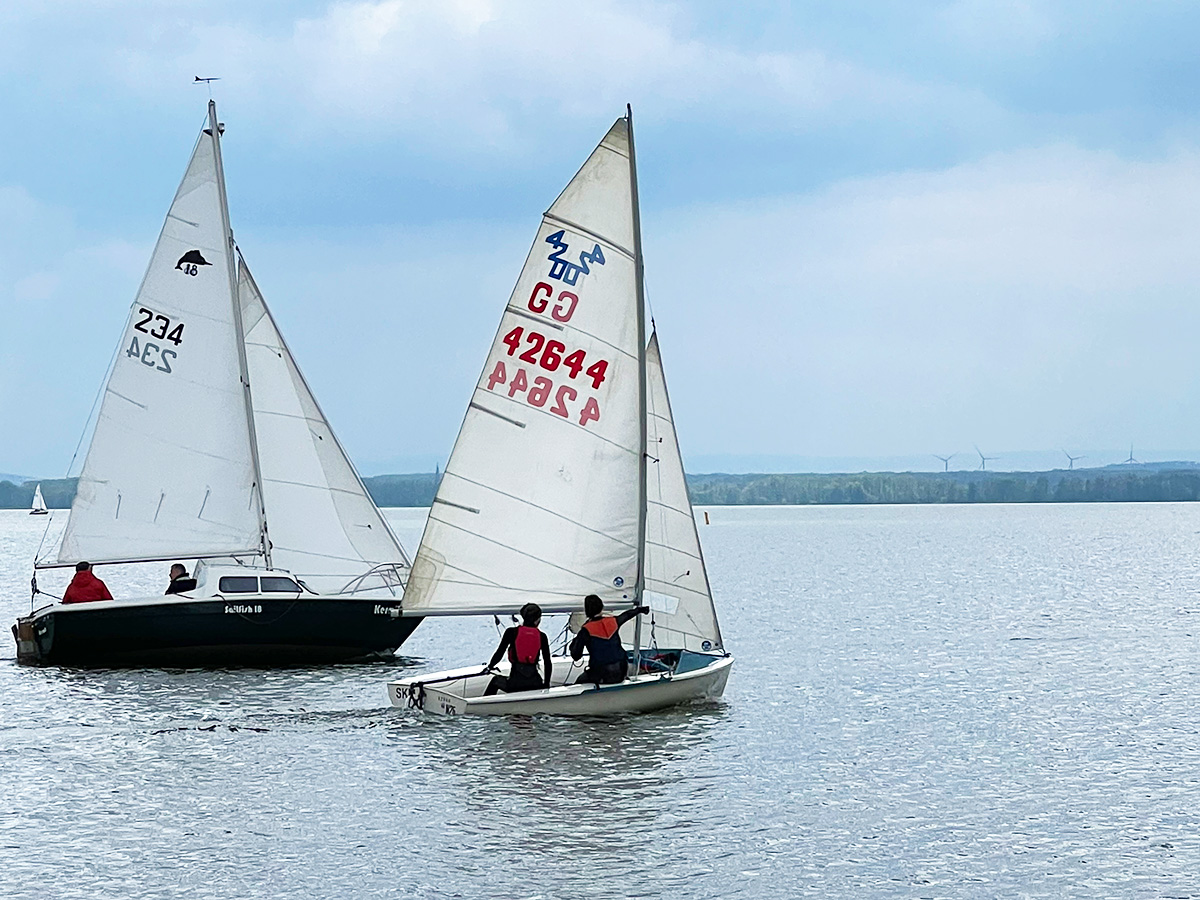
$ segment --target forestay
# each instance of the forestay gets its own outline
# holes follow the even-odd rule
[[[533,600],[548,610],[578,609],[585,594],[596,593],[612,606],[628,604],[634,595],[638,564],[639,462],[641,451],[637,319],[628,123],[620,118],[543,218],[530,253],[506,309],[436,495],[405,594],[405,610],[420,612],[507,612]]]
[[[276,325],[244,261],[239,256],[238,279],[249,375],[253,389],[253,408],[274,565],[300,575],[312,589],[332,594],[377,565],[391,564],[407,568],[408,558],[367,492],[316,401]]]
[[[651,338],[646,352],[648,441],[646,550],[644,603],[652,609],[641,629],[642,645],[699,651],[722,649],[721,638],[687,486],[676,430],[674,425],[656,333]],[[632,637],[632,624],[623,628],[623,636]]]
[[[229,264],[230,241],[225,229],[217,163],[217,137],[207,130],[200,136],[185,175],[176,194],[128,318],[103,398],[67,526],[57,554],[57,562],[184,558],[252,551],[260,546],[260,529],[244,394],[239,377],[238,348]]]

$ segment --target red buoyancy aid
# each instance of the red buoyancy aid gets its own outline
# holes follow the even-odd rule
[[[514,663],[531,664],[536,664],[541,650],[541,642],[542,634],[538,628],[523,625],[517,627],[517,633],[509,653],[510,661]]]

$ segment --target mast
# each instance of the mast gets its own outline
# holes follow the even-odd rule
[[[212,138],[222,221],[222,227],[226,242],[227,275],[229,282],[240,374],[247,425],[257,502],[261,550],[267,567],[271,567],[271,548],[267,527],[261,466],[253,412],[253,407],[245,346],[245,338],[236,272],[235,257],[236,250],[230,221],[220,145],[220,127],[217,117],[215,102],[211,98],[208,106],[209,122],[209,133]]]
[[[636,163],[631,105],[627,104],[627,119],[634,247],[638,360],[638,409],[640,442],[638,484],[638,522],[637,569],[634,596],[635,606],[642,606],[645,581],[645,545],[647,514],[647,442],[648,438],[647,403],[646,340],[644,272]],[[635,617],[635,677],[640,669],[641,615]]]

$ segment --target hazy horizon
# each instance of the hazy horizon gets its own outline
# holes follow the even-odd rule
[[[739,454],[707,455],[699,454],[684,460],[689,475],[718,474],[829,474],[867,472],[935,472],[944,470],[943,462],[933,454],[903,454],[873,457],[810,457],[782,454]],[[999,472],[1049,471],[1069,468],[1069,460],[1062,451],[989,451],[987,470]],[[429,474],[444,467],[445,459],[431,456],[394,457],[391,463],[385,460],[359,467],[359,474],[365,478],[383,475]],[[1192,464],[1200,463],[1200,450],[1147,451],[1143,454],[1135,449],[1135,462],[1149,465],[1176,462]],[[1074,454],[1076,469],[1090,469],[1126,463],[1130,453],[1126,450],[1098,451],[1092,454]],[[974,471],[980,468],[978,456],[973,449],[970,453],[958,453],[950,461],[949,471]],[[0,481],[34,481],[70,477],[62,474],[23,474],[0,472]]]

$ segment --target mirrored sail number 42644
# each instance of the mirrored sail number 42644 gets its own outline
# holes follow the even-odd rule
[[[183,341],[184,324],[144,307],[140,307],[135,314],[133,328],[135,332],[140,332],[143,337],[133,333],[129,346],[125,350],[126,356],[137,360],[147,367],[166,373],[172,373],[171,362],[178,357],[176,350],[165,345],[169,342],[178,347]]]

